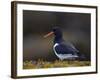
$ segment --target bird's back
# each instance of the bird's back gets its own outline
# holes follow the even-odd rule
[[[60,43],[58,43],[58,44],[55,48],[56,52],[59,54],[70,54],[68,53],[73,54],[78,52],[78,51],[71,43],[67,43],[64,41]]]

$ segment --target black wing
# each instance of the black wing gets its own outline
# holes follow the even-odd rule
[[[58,54],[74,54],[75,52],[75,55],[78,51],[79,52],[71,43],[67,43],[67,44],[64,42],[60,43],[57,47],[56,45],[55,50]]]

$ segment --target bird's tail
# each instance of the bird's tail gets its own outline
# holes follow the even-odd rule
[[[81,60],[86,60],[86,56],[84,54],[78,53],[78,57],[79,55],[78,59]]]

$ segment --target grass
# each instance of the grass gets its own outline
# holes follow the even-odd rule
[[[40,59],[36,61],[29,60],[31,61],[24,61],[23,65],[23,69],[33,69],[46,68],[51,68],[64,67],[72,67],[85,66],[90,66],[90,64],[91,66],[90,61],[79,61],[77,60],[73,61],[69,61],[65,60],[67,61],[63,60],[65,61],[58,60],[52,61],[54,62],[45,61],[41,59]]]

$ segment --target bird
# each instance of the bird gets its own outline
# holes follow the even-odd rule
[[[53,40],[54,45],[53,46],[53,50],[56,56],[61,60],[74,60],[80,57],[78,56],[79,50],[77,50],[73,44],[69,42],[66,42],[63,38],[63,34],[61,28],[57,27],[53,27],[55,28],[52,28],[51,32],[50,32],[43,37],[46,38],[51,35],[54,34],[55,38],[54,36],[54,42]]]

